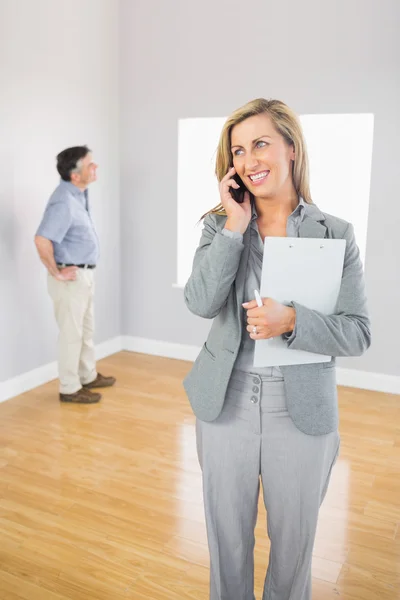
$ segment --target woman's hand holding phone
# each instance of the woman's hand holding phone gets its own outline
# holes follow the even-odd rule
[[[238,190],[245,185],[240,186],[234,178],[236,171],[234,167],[232,167],[221,181],[219,186],[220,192],[221,203],[226,212],[228,218],[225,225],[225,228],[231,231],[235,231],[243,234],[247,228],[251,218],[250,193],[246,190],[243,195],[243,201],[239,202],[234,199],[232,190]]]

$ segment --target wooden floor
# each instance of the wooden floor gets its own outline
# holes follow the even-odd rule
[[[0,600],[208,600],[208,556],[203,515],[200,474],[196,456],[193,417],[180,384],[191,363],[123,352],[101,361],[100,371],[117,376],[117,386],[105,392],[101,405],[86,406],[60,405],[57,398],[57,383],[53,382],[0,405]],[[313,561],[313,600],[400,600],[400,397],[345,388],[340,393],[342,449],[321,514]],[[268,545],[265,529],[265,513],[260,502],[256,554],[256,592],[259,600],[268,558]]]

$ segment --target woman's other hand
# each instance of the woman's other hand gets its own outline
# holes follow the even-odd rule
[[[294,308],[286,306],[270,298],[262,298],[263,303],[263,307],[258,307],[255,299],[242,305],[247,311],[247,330],[252,340],[267,339],[279,336],[292,331],[295,326],[296,316],[296,312]]]

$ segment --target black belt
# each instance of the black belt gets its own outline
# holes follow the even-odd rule
[[[63,268],[68,267],[72,267],[72,266],[84,269],[93,269],[97,266],[96,265],[90,264],[67,264],[63,263],[61,264],[57,264],[57,266]]]

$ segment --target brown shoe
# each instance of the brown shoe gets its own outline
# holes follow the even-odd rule
[[[90,404],[99,402],[101,398],[101,394],[97,393],[94,393],[87,389],[82,388],[76,392],[72,394],[60,394],[60,401],[63,402]]]
[[[96,388],[109,387],[113,386],[117,380],[113,377],[108,377],[104,376],[99,373],[98,372],[96,379],[91,382],[87,384],[83,384],[83,388],[88,389]]]

